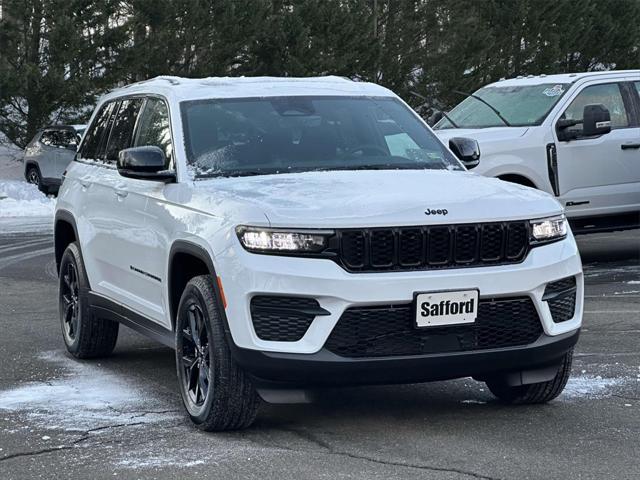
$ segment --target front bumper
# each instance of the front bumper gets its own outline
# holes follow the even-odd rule
[[[536,375],[548,375],[549,367],[553,376],[564,355],[576,344],[579,336],[579,329],[553,337],[544,334],[535,343],[522,347],[466,352],[457,352],[416,356],[357,359],[350,359],[338,356],[324,349],[314,354],[293,354],[256,351],[232,347],[232,352],[237,363],[253,377],[256,386],[264,388],[306,388],[326,386],[415,383],[473,376],[477,378],[500,375],[506,378],[515,375],[520,378],[514,384],[531,383],[550,379],[545,376],[537,380]]]
[[[346,309],[351,307],[402,304],[411,303],[416,292],[478,289],[482,298],[530,297],[537,310],[545,336],[554,337],[580,329],[583,309],[583,280],[580,257],[573,237],[570,233],[565,240],[532,249],[520,264],[439,270],[400,272],[348,273],[331,260],[263,255],[248,253],[234,239],[224,254],[215,259],[217,272],[221,278],[227,303],[226,314],[233,343],[241,350],[255,350],[266,353],[313,354],[320,353],[334,327]],[[328,314],[316,317],[300,340],[287,342],[264,340],[258,337],[253,326],[250,309],[251,298],[258,295],[276,295],[313,297]],[[554,323],[547,302],[541,300],[547,283],[575,275],[577,287],[574,318],[560,323]]]

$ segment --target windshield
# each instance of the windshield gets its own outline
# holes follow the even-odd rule
[[[396,99],[364,97],[274,97],[269,98],[224,99],[189,101],[181,104],[188,161],[195,177],[258,175],[323,170],[396,169],[439,169],[464,170],[462,166],[429,130],[415,116],[409,109]]]
[[[542,84],[540,85],[514,86],[489,86],[476,91],[475,95],[481,98],[498,110],[511,126],[532,126],[541,124],[544,119],[568,88],[568,84]],[[506,125],[491,108],[474,97],[468,97],[451,110],[448,115],[459,128],[482,128]],[[434,127],[434,129],[455,128],[448,119],[442,118]]]

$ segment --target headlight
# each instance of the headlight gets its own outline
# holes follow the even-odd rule
[[[529,223],[531,223],[532,240],[535,242],[547,242],[563,238],[567,235],[568,229],[567,221],[564,215],[560,215],[543,219],[533,220]]]
[[[318,253],[326,249],[329,237],[335,233],[330,230],[301,230],[275,229],[255,227],[240,226],[235,229],[239,239],[244,248],[250,251],[258,253]]]

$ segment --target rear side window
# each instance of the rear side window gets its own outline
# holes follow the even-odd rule
[[[104,149],[104,140],[105,134],[108,128],[109,120],[115,104],[114,102],[111,102],[102,106],[95,119],[88,129],[85,136],[82,149],[80,154],[81,158],[88,159],[97,159],[102,158],[102,154]]]
[[[156,98],[148,98],[145,105],[142,117],[139,122],[139,126],[135,146],[157,146],[163,150],[167,159],[168,168],[172,163],[173,149],[171,139],[171,134],[168,109],[166,104],[163,100]]]
[[[62,129],[56,129],[52,130],[47,130],[41,135],[40,142],[44,145],[61,148],[67,148],[71,146],[76,146],[77,142],[77,138],[75,134],[72,130]]]
[[[43,132],[39,142],[47,146],[58,146],[58,139],[56,134],[57,132],[53,130],[48,130]]]
[[[137,118],[141,108],[143,100],[139,98],[133,99],[126,99],[120,102],[118,110],[114,118],[109,139],[107,144],[105,160],[109,163],[115,163],[118,157],[118,153],[122,150],[130,147],[132,143],[133,135]]]

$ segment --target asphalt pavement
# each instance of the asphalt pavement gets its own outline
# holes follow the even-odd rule
[[[66,355],[60,334],[50,224],[34,221],[27,232],[0,221],[0,479],[65,478],[73,479],[144,478],[302,479],[306,478],[415,479],[634,479],[640,476],[640,230],[579,237],[586,278],[586,301],[583,331],[576,352],[572,379],[561,397],[546,406],[509,407],[496,402],[483,384],[469,379],[418,385],[364,387],[323,391],[312,405],[264,406],[254,426],[244,432],[204,433],[193,428],[184,414],[179,397],[172,351],[123,327],[113,357],[95,361],[77,361]]]

